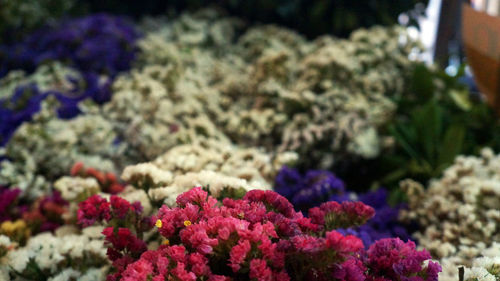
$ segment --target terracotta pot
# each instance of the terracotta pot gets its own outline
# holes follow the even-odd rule
[[[493,17],[483,12],[475,11],[469,4],[464,4],[462,11],[462,34],[467,60],[474,74],[476,82],[481,92],[485,94],[489,104],[500,114],[500,17]]]

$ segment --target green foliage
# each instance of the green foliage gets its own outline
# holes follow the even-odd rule
[[[408,94],[395,98],[398,105],[398,112],[393,122],[387,126],[387,133],[395,140],[395,149],[390,153],[383,154],[378,164],[382,172],[380,183],[386,186],[395,187],[401,179],[410,178],[426,183],[430,178],[438,177],[446,168],[452,164],[456,156],[460,154],[476,154],[482,146],[490,146],[496,149],[500,148],[500,124],[496,115],[481,99],[470,94],[466,88],[457,81],[463,72],[453,77],[439,70],[432,70],[423,65],[418,65],[415,70]]]

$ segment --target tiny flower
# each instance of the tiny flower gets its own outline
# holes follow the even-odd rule
[[[161,220],[159,219],[158,219],[155,224],[155,225],[157,228],[161,228],[163,224]]]

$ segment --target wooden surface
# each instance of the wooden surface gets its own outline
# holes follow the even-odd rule
[[[462,18],[462,34],[468,63],[471,67],[475,77],[476,82],[479,88],[486,96],[490,104],[500,113],[500,17],[493,17],[483,12],[479,12],[473,9],[468,5],[464,3]]]

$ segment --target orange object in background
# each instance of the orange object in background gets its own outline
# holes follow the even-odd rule
[[[500,17],[493,17],[484,12],[475,11],[469,4],[464,4],[462,11],[462,33],[467,60],[474,74],[476,82],[481,92],[485,94],[489,104],[494,107],[496,111],[500,114]]]

